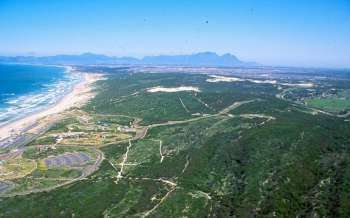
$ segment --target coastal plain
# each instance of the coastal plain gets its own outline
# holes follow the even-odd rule
[[[80,104],[70,104],[62,110],[32,120],[46,124],[36,132],[24,131],[32,136],[22,144],[11,143],[1,150],[0,179],[0,217],[206,217],[326,217],[330,216],[349,217],[350,187],[350,112],[349,101],[350,79],[348,75],[335,79],[330,72],[323,72],[322,76],[295,73],[295,77],[286,76],[282,69],[189,68],[74,66],[78,71],[86,72],[86,89],[77,91],[75,95],[84,96]],[[64,104],[76,98],[69,96],[62,100]]]

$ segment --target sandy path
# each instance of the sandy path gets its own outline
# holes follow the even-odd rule
[[[164,158],[164,155],[162,153],[162,140],[159,140],[159,147],[160,159],[160,163],[162,163]]]
[[[180,96],[178,96],[179,99],[182,105],[182,106],[187,113],[191,113],[190,112],[185,105],[182,100]]]
[[[129,145],[127,146],[127,150],[125,154],[124,155],[123,161],[122,161],[120,165],[121,165],[120,171],[118,172],[117,179],[115,182],[118,183],[118,181],[122,178],[123,178],[122,172],[123,173],[124,166],[127,160],[129,151],[130,151],[130,149],[132,146],[131,140],[129,138]]]

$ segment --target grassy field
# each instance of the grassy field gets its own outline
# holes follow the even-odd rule
[[[1,180],[10,180],[20,178],[29,174],[36,168],[36,164],[35,161],[23,158],[15,158],[17,159],[12,159],[4,161],[1,162],[0,169],[1,174],[0,176]]]
[[[325,110],[327,111],[336,113],[346,109],[350,109],[350,98],[348,99],[341,97],[328,97],[326,98],[316,98],[308,99],[306,102],[308,105]]]

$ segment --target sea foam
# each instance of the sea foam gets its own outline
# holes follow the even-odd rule
[[[81,81],[81,74],[73,72],[71,68],[66,68],[63,76],[52,83],[44,84],[35,91],[30,92],[23,95],[17,96],[13,93],[2,95],[6,97],[3,103],[0,108],[0,126],[4,125],[15,120],[22,118],[28,115],[36,112],[51,106],[55,104],[66,94],[70,91],[74,85]]]

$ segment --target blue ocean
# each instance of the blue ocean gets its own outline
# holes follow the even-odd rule
[[[7,123],[48,107],[56,103],[63,96],[72,89],[73,85],[80,81],[80,75],[71,72],[69,68],[50,66],[24,65],[12,64],[0,64],[0,126],[1,126]]]

